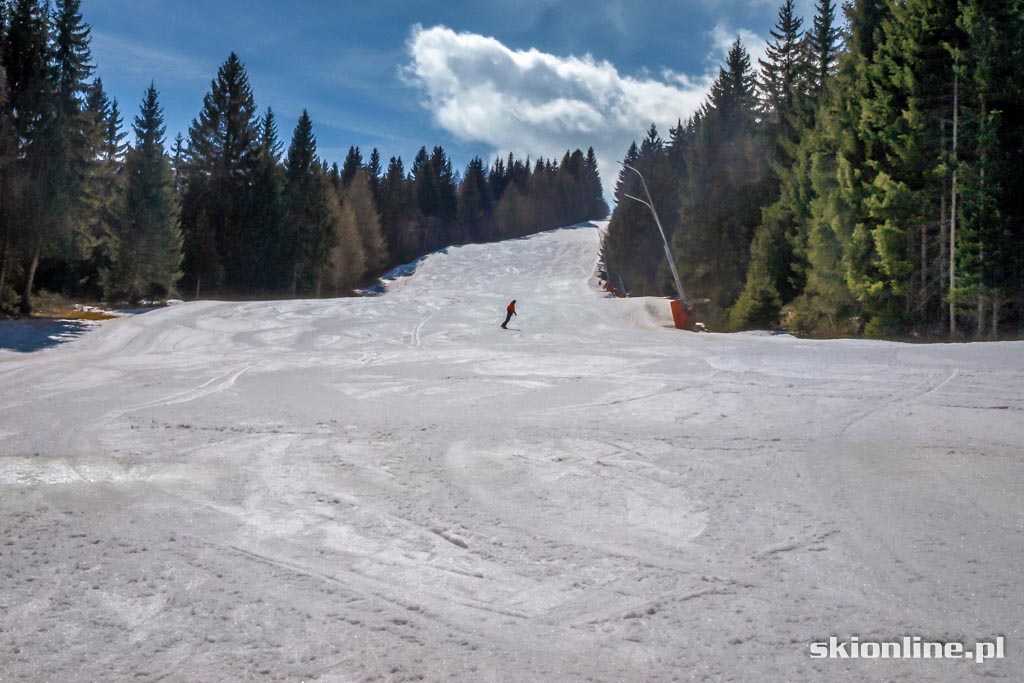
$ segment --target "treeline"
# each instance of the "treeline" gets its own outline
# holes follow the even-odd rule
[[[444,148],[420,149],[407,172],[401,158],[392,157],[385,168],[376,148],[365,161],[358,147],[351,148],[341,167],[319,157],[312,119],[304,110],[285,150],[272,109],[259,110],[243,64],[234,53],[221,66],[186,137],[179,134],[169,151],[158,91],[151,84],[133,121],[134,144],[127,144],[119,103],[106,95],[90,55],[90,29],[80,13],[80,0],[57,0],[53,7],[39,0],[0,1],[0,311],[31,313],[34,291],[45,289],[84,299],[133,302],[170,296],[319,296],[344,294],[391,268],[448,245],[514,237],[608,215],[594,150],[567,152],[560,161],[499,158],[489,165],[475,157],[462,174],[454,171]]]
[[[1005,331],[1020,332],[1024,314],[1024,188],[1017,177],[1024,165],[1024,1],[951,3],[938,0],[856,0],[845,6],[846,27],[840,28],[833,0],[820,0],[806,32],[791,0],[785,0],[758,70],[737,39],[704,104],[692,118],[672,129],[666,142],[653,126],[640,145],[629,148],[625,161],[643,172],[667,230],[688,299],[703,302],[707,317],[721,330],[779,326],[807,334],[996,336]],[[635,177],[624,171],[618,178],[616,207],[602,251],[606,268],[635,294],[671,294],[675,291],[647,208],[623,196],[642,192]]]

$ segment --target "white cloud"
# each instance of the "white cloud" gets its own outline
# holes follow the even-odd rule
[[[767,42],[762,38],[753,32],[744,28],[733,29],[722,23],[718,23],[709,34],[715,48],[714,52],[708,58],[716,63],[724,65],[725,60],[737,36],[750,56],[751,66],[755,71],[759,70],[758,60],[764,58]]]
[[[433,115],[435,122],[461,141],[482,142],[493,147],[495,152],[560,158],[566,149],[595,147],[606,191],[611,190],[618,172],[615,161],[621,158],[631,141],[639,139],[650,124],[655,123],[664,137],[680,118],[684,120],[702,103],[710,83],[709,75],[691,76],[665,71],[658,78],[623,76],[610,62],[594,60],[590,55],[561,57],[534,50],[512,50],[494,38],[468,33],[458,33],[444,26],[426,28],[416,25],[407,44],[411,61],[402,71],[403,79],[421,89],[424,105]]]

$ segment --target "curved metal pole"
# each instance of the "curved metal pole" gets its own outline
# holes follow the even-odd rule
[[[680,278],[665,234],[656,211],[645,181],[641,173],[635,168],[631,166],[620,162],[623,167],[632,171],[640,178],[645,194],[647,197],[647,201],[628,194],[624,194],[625,197],[632,199],[648,207],[653,216],[662,238],[667,259],[670,266],[679,298],[680,303],[685,305],[686,302]]]

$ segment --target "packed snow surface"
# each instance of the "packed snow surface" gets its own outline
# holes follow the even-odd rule
[[[1019,680],[1023,670],[1024,562],[1024,344],[925,345],[749,335],[692,334],[669,329],[665,300],[605,298],[593,276],[601,226],[584,226],[496,244],[459,247],[433,255],[374,298],[237,303],[198,302],[105,322],[73,341],[32,353],[0,350],[0,680],[462,680]],[[968,641],[1006,636],[1006,659],[986,662],[810,659],[809,644],[832,636],[884,640],[905,636]],[[506,304],[515,297],[520,312],[507,331],[499,329]]]

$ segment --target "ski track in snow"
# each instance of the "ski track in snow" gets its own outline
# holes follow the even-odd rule
[[[666,301],[604,298],[593,277],[599,231],[590,225],[497,244],[455,247],[431,256],[376,298],[238,303],[198,302],[105,322],[73,342],[29,354],[0,353],[0,680],[185,680],[594,680],[1020,680],[1024,605],[1019,582],[1024,536],[1024,343],[913,345],[855,340],[813,341],[761,335],[688,334],[672,330]],[[911,634],[937,640],[1007,639],[1007,659],[979,664],[951,661],[811,660],[807,644],[832,636],[882,640]],[[516,334],[498,329],[511,298],[519,301]]]

